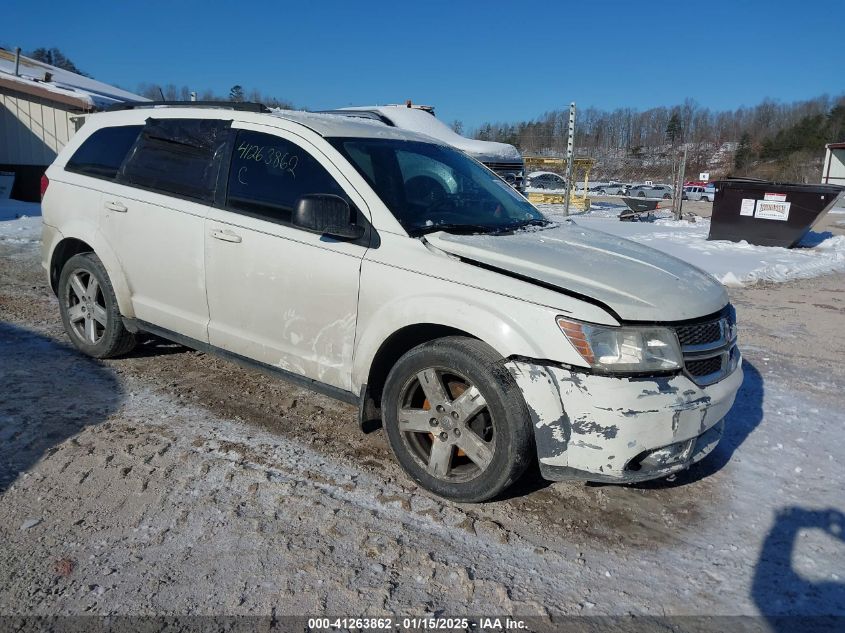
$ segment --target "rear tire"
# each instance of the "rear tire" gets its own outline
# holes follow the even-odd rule
[[[112,284],[100,259],[93,253],[82,253],[71,257],[63,267],[59,280],[58,289],[61,317],[65,330],[75,347],[84,353],[95,358],[109,358],[125,354],[133,349],[136,343],[136,337],[124,327]]]
[[[382,398],[384,429],[393,454],[405,472],[419,485],[436,495],[458,502],[480,502],[495,496],[517,480],[534,458],[533,430],[522,394],[509,372],[502,366],[502,357],[482,341],[464,337],[448,337],[420,345],[403,355],[389,373]]]

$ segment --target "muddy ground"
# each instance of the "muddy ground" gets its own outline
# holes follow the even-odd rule
[[[845,383],[845,275],[833,275],[794,283],[730,291],[739,314],[747,380],[727,421],[728,434],[713,456],[673,481],[625,487],[546,482],[531,474],[503,499],[481,505],[455,505],[432,497],[415,487],[393,462],[381,433],[361,434],[353,408],[210,356],[150,338],[129,357],[99,363],[76,354],[62,331],[57,306],[41,272],[37,243],[0,241],[0,613],[10,614],[446,614],[845,614],[843,387]]]

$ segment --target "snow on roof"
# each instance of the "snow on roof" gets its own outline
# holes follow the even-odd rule
[[[389,126],[379,121],[361,118],[355,118],[337,114],[274,109],[272,114],[281,118],[302,124],[325,137],[351,137],[384,138],[410,140],[431,141],[431,137],[409,130]]]
[[[0,49],[0,81],[3,85],[12,86],[21,92],[38,95],[48,99],[52,97],[61,102],[77,105],[81,108],[102,109],[117,103],[129,101],[149,101],[144,97],[98,81],[21,55],[20,60],[19,76],[15,76],[15,52]],[[50,80],[45,82],[46,72],[51,75]]]
[[[461,150],[482,161],[522,161],[521,156],[516,148],[511,145],[502,143],[469,139],[458,134],[447,125],[425,110],[401,105],[390,105],[386,106],[354,107],[341,108],[343,110],[356,111],[377,111],[392,122],[397,127],[427,135]]]

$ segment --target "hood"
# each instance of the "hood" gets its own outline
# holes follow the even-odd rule
[[[601,302],[626,321],[672,322],[702,317],[718,311],[729,301],[723,286],[709,274],[676,258],[651,248],[603,232],[581,227],[570,221],[556,227],[521,231],[502,235],[458,235],[441,232],[429,234],[425,237],[432,245],[454,255],[545,283]]]

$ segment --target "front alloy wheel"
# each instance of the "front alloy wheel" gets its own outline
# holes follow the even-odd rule
[[[483,473],[491,464],[495,447],[495,429],[486,401],[477,388],[466,378],[453,373],[444,368],[428,368],[419,372],[405,383],[400,397],[399,426],[404,444],[418,462],[433,476],[446,481],[468,481]]]
[[[506,368],[504,360],[493,348],[478,340],[466,337],[450,336],[416,346],[398,360],[388,375],[381,399],[384,427],[391,450],[404,471],[420,485],[435,494],[455,501],[476,502],[493,497],[517,480],[534,457],[533,430],[521,391]]]

